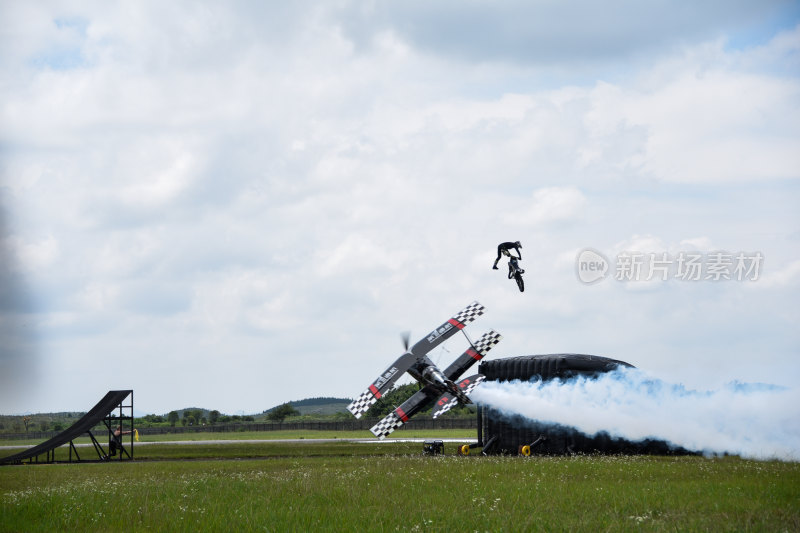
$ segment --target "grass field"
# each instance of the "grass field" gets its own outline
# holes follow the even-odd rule
[[[351,431],[284,430],[279,431],[266,431],[228,432],[224,433],[214,432],[205,432],[149,435],[143,430],[140,436],[142,442],[196,441],[207,440],[263,440],[298,439],[374,439],[374,435],[369,430]],[[432,434],[436,438],[462,438],[466,440],[476,440],[476,429],[415,430],[403,428],[402,430],[392,434],[392,438],[429,438]],[[41,443],[41,440],[25,439],[10,440],[0,440],[0,446],[31,446]],[[91,442],[88,436],[76,438],[75,444],[87,444]],[[129,442],[129,437],[125,436],[125,443]],[[0,458],[5,454],[0,449]]]
[[[283,442],[267,440],[226,444],[153,444],[136,448],[136,462],[0,466],[0,531],[156,530],[161,531],[757,531],[800,531],[800,465],[796,463],[747,461],[738,458],[590,456],[562,457],[459,457],[454,455],[456,444],[445,444],[445,456],[421,456],[421,443]],[[423,436],[443,438],[440,433]]]

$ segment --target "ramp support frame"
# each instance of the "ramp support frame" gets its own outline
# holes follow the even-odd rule
[[[118,458],[132,460],[134,456],[134,417],[133,390],[117,390],[108,392],[103,399],[69,428],[43,443],[32,447],[11,456],[0,458],[0,464],[44,463],[67,462],[89,462],[94,460],[81,458],[74,441],[79,437],[87,433],[98,458],[93,461],[104,461],[112,458],[116,459],[116,451],[119,450]],[[92,432],[98,424],[102,424],[108,432],[109,444],[109,451],[107,452]],[[56,461],[56,450],[68,444],[68,458]],[[124,436],[130,435],[129,444],[125,444]],[[112,440],[116,449],[112,451]],[[120,435],[113,434],[120,429]],[[129,397],[129,403],[125,403]]]

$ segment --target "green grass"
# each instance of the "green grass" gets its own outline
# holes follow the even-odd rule
[[[446,456],[422,457],[420,443],[286,443],[265,441],[254,443],[196,445],[156,444],[136,448],[137,461],[87,464],[0,466],[0,531],[89,531],[93,530],[222,531],[758,531],[800,531],[800,463],[746,461],[738,458],[591,456],[565,458],[454,456],[455,444],[445,443]]]
[[[142,442],[194,441],[203,440],[263,440],[298,439],[375,439],[374,435],[369,430],[351,431],[296,430],[262,431],[210,432],[163,434],[147,434],[146,430],[142,430],[139,435]],[[411,438],[461,438],[467,440],[476,440],[476,429],[453,429],[431,430],[402,429],[392,434],[390,438],[404,439]],[[40,439],[19,439],[15,440],[0,440],[0,446],[31,446],[44,442]],[[77,444],[87,444],[91,442],[88,436],[83,436],[73,440]],[[99,435],[95,436],[105,445],[106,436]],[[6,455],[4,450],[0,450],[0,457]],[[129,437],[125,436],[125,441],[127,444]]]
[[[226,433],[201,433],[189,435],[140,435],[140,442],[134,442],[134,457],[138,460],[245,458],[256,458],[278,456],[378,454],[391,453],[415,453],[421,450],[421,443],[400,443],[390,446],[380,442],[368,431],[338,431],[289,430],[285,431]],[[397,432],[391,436],[400,439],[425,438],[462,438],[464,442],[475,441],[474,430],[446,430]],[[78,446],[77,453],[82,460],[97,460],[98,455],[93,448]],[[62,446],[55,450],[55,461],[65,462],[70,460],[70,450],[68,446]],[[0,457],[10,456],[21,449],[0,450]],[[283,439],[300,439],[309,441],[299,444],[295,442],[281,443]],[[190,445],[173,444],[185,441],[207,441]],[[87,444],[91,441],[87,438],[76,439],[75,444]],[[348,439],[368,439],[368,443],[353,443]],[[334,439],[338,442],[314,442],[321,439]],[[454,453],[456,444],[447,444]],[[107,442],[101,441],[102,446],[107,450]],[[47,458],[43,455],[40,459],[43,463]],[[128,438],[123,442],[127,446],[129,442]],[[73,454],[72,461],[77,460]]]

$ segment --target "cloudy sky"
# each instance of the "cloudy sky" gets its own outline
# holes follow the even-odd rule
[[[800,11],[797,1],[706,1],[356,2],[1,2],[0,8],[0,414],[89,409],[108,389],[134,388],[137,413],[160,413],[193,405],[233,414],[260,412],[282,402],[317,396],[356,397],[401,351],[400,332],[410,330],[414,341],[475,299],[486,305],[487,313],[468,328],[473,338],[492,327],[505,335],[491,357],[567,352],[588,353],[622,359],[663,379],[703,389],[735,380],[794,386],[800,375]],[[521,240],[527,285],[524,294],[492,266],[497,242]],[[587,247],[607,259],[607,277],[588,285],[579,279],[576,258]],[[681,279],[678,257],[699,254],[701,279]],[[430,355],[445,366],[466,344],[462,336]],[[670,268],[666,279],[649,271],[651,252]],[[621,268],[631,255],[645,260],[638,277]],[[732,279],[708,279],[716,264]],[[736,272],[737,255],[750,262]]]

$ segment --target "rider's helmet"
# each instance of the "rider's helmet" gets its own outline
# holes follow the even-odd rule
[[[520,242],[521,241],[516,241],[515,243],[518,248],[522,248],[522,246]]]

